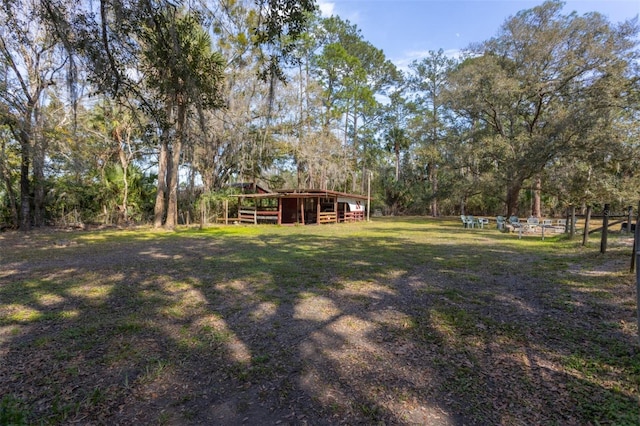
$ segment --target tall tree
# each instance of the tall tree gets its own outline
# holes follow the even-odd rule
[[[43,221],[42,208],[43,193],[43,173],[46,144],[43,133],[42,106],[47,88],[55,84],[57,75],[63,66],[65,58],[57,53],[55,39],[49,36],[46,26],[39,17],[39,4],[34,1],[14,1],[3,1],[0,8],[0,70],[6,89],[0,91],[0,124],[7,125],[20,146],[21,155],[20,176],[20,192],[19,227],[23,230],[29,230],[33,218],[31,204],[32,191],[31,176],[36,180],[36,212],[36,225],[42,225]]]
[[[410,147],[411,141],[408,130],[411,106],[407,102],[402,96],[402,91],[396,91],[389,96],[389,102],[384,109],[385,111],[381,122],[385,129],[384,132],[385,148],[394,155],[395,165],[395,180],[399,181],[400,172],[401,154]]]
[[[456,64],[455,60],[446,56],[441,48],[438,52],[430,51],[428,56],[419,61],[414,61],[410,66],[409,89],[414,95],[418,111],[412,126],[417,140],[421,141],[419,149],[421,157],[425,159],[428,176],[432,192],[430,204],[430,211],[432,216],[439,216],[438,201],[439,179],[438,174],[444,158],[443,152],[447,138],[447,131],[451,126],[450,115],[445,103],[444,93],[448,86],[448,76]]]
[[[219,52],[212,52],[210,37],[204,31],[196,16],[168,9],[162,20],[158,19],[147,29],[143,51],[145,60],[142,68],[145,73],[146,83],[156,94],[161,103],[164,114],[161,124],[163,135],[161,139],[158,190],[154,223],[156,227],[161,226],[163,215],[165,219],[164,225],[171,229],[177,225],[178,217],[178,178],[182,148],[187,142],[187,122],[189,115],[195,111],[202,114],[203,110],[219,108],[223,105],[222,84],[224,62]]]
[[[362,166],[362,176],[366,175],[366,143],[370,138],[360,140],[360,136],[366,125],[373,125],[380,111],[380,104],[375,95],[380,94],[397,78],[397,70],[393,64],[387,60],[383,52],[364,40],[360,31],[356,26],[337,17],[323,19],[318,30],[321,50],[314,60],[314,71],[323,88],[324,120],[325,130],[335,124],[341,123],[343,127],[344,145],[345,152],[350,152],[351,157],[345,165],[346,169],[355,168],[358,161]]]
[[[387,149],[394,153],[395,161],[395,177],[396,181],[399,180],[400,170],[400,166],[401,152],[405,149],[409,147],[409,140],[406,134],[405,129],[397,126],[392,126],[385,134],[385,139],[387,142]]]
[[[515,211],[521,189],[526,181],[539,175],[552,160],[568,156],[613,139],[612,127],[605,122],[615,109],[624,107],[631,82],[629,78],[629,66],[634,63],[636,53],[634,49],[638,30],[636,22],[627,22],[614,27],[601,15],[593,13],[582,16],[561,14],[563,3],[550,1],[534,8],[520,12],[506,21],[497,37],[472,48],[472,58],[466,60],[452,76],[452,107],[470,123],[480,123],[472,141],[487,163],[495,165],[496,175],[506,189],[507,215]],[[604,125],[609,129],[608,137],[602,139],[603,131],[593,132]]]
[[[19,153],[13,137],[8,127],[4,125],[0,125],[0,178],[5,190],[0,190],[0,194],[5,194],[0,199],[4,199],[4,206],[0,207],[1,217],[4,218],[3,222],[8,223],[13,227],[17,227],[19,223],[18,202],[15,185],[17,181],[14,171],[19,170],[20,160]]]

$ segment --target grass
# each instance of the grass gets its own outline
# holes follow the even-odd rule
[[[635,320],[635,277],[627,272],[631,252],[626,235],[609,235],[610,249],[602,256],[593,236],[587,248],[561,235],[519,238],[490,229],[464,231],[457,221],[414,218],[382,218],[369,223],[320,226],[224,226],[168,232],[150,230],[31,234],[26,240],[17,234],[0,234],[0,255],[6,268],[0,272],[0,420],[0,424],[132,423],[141,416],[153,423],[225,423],[262,422],[425,423],[439,415],[450,424],[639,424],[640,353]],[[61,248],[54,243],[61,238],[74,242]]]

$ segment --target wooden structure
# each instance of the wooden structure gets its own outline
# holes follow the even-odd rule
[[[319,224],[361,221],[365,219],[365,205],[367,200],[366,196],[336,192],[335,191],[307,189],[303,190],[280,190],[268,193],[243,194],[238,196],[238,221],[242,223],[307,224]]]

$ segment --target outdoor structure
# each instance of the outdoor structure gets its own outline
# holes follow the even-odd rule
[[[279,190],[268,193],[242,194],[238,196],[238,220],[243,223],[306,224],[334,223],[360,221],[365,219],[367,197],[359,195],[323,190],[305,189],[301,190]]]

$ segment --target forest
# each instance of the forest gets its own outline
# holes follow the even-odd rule
[[[636,204],[640,197],[640,78],[639,19],[615,23],[597,12],[580,15],[567,10],[561,1],[548,1],[508,18],[490,39],[475,43],[454,58],[438,50],[402,69],[386,58],[383,51],[365,40],[357,26],[337,16],[323,17],[312,0],[204,0],[197,2],[154,0],[101,0],[89,3],[64,0],[2,0],[0,15],[0,228],[26,230],[47,225],[145,223],[169,229],[197,220],[202,204],[214,205],[233,194],[239,183],[257,183],[273,189],[318,189],[365,194],[371,181],[372,207],[387,215],[513,214],[543,216],[562,215],[568,206],[601,208],[607,202],[617,211]]]

